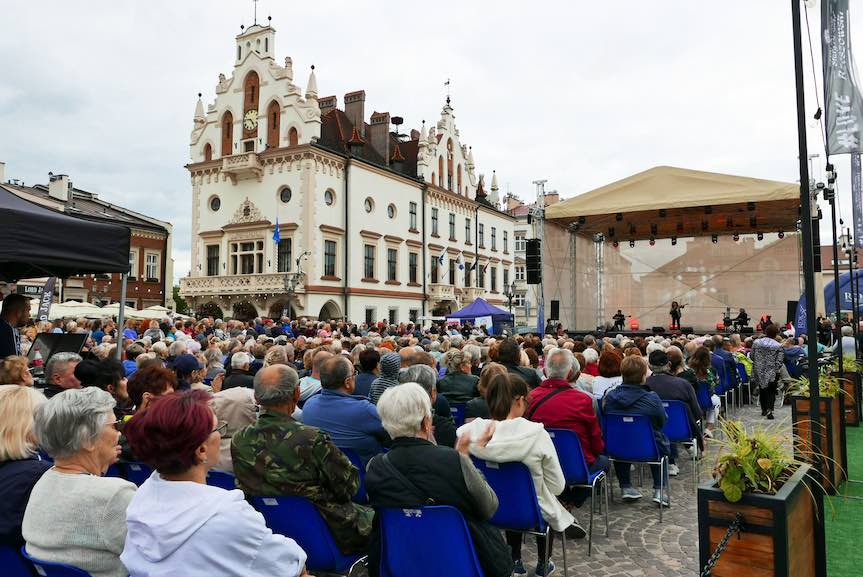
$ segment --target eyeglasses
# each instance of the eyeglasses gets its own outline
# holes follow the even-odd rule
[[[120,420],[116,420],[110,423],[106,423],[106,426],[110,426],[111,427],[115,430],[119,432],[122,432],[122,427],[123,429],[124,422]]]
[[[219,433],[221,437],[222,436],[226,435],[227,429],[227,422],[225,422],[215,428],[212,432],[215,433]]]

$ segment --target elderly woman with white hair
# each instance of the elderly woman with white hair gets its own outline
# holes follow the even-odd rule
[[[69,564],[86,571],[94,577],[125,577],[128,572],[119,558],[126,537],[126,510],[136,490],[135,485],[120,478],[102,477],[110,465],[116,462],[121,451],[117,421],[113,409],[116,401],[110,394],[96,387],[70,389],[56,395],[36,409],[34,417],[34,433],[40,447],[54,459],[54,466],[43,474],[33,488],[23,519],[22,534],[29,554],[41,560]]]
[[[479,396],[477,385],[479,378],[471,373],[471,356],[460,349],[452,348],[444,355],[443,362],[447,370],[446,376],[438,382],[438,391],[445,396],[448,402],[458,404],[467,402]]]
[[[508,549],[499,531],[487,522],[498,508],[497,496],[469,459],[470,445],[485,446],[494,433],[493,423],[472,442],[468,434],[459,439],[455,449],[431,443],[433,419],[429,394],[418,383],[405,383],[386,390],[379,399],[377,409],[385,429],[393,439],[390,452],[375,457],[369,462],[365,481],[370,503],[374,508],[418,508],[430,502],[439,505],[450,505],[460,510],[469,528],[483,574],[489,577],[504,577],[510,575],[513,568]],[[380,564],[380,528],[376,517],[369,552],[369,572],[372,577],[377,577]]]

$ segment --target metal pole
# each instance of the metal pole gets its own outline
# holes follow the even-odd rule
[[[126,304],[127,282],[128,273],[121,273],[121,300],[118,315],[118,320],[116,344],[116,358],[121,361],[123,356],[123,336],[125,317],[124,311]]]
[[[839,249],[837,235],[837,225],[836,212],[835,191],[830,188],[825,188],[824,193],[829,200],[831,211],[831,218],[833,241],[833,245],[832,249],[833,253],[834,289],[835,303],[835,308],[838,320],[840,308],[840,297],[839,256]],[[840,353],[838,363],[838,371],[841,376],[843,373],[843,355],[841,353],[841,331],[838,336],[840,343]],[[837,321],[836,331],[840,331],[839,326]]]
[[[809,427],[811,447],[819,447],[822,431],[819,409],[820,405],[817,336],[817,330],[815,324],[815,289],[811,201],[806,128],[806,114],[801,29],[800,0],[791,0],[797,112],[798,149],[800,184],[802,250],[806,308],[809,389],[810,393]],[[823,531],[816,531],[816,575],[826,575],[826,558]],[[816,516],[823,524],[824,514],[823,496],[815,490]],[[816,453],[815,458],[816,469],[820,470],[819,459]]]
[[[847,229],[848,248],[847,252],[849,269],[849,288],[851,292],[852,313],[851,317],[855,346],[855,358],[856,356],[857,332],[859,319],[858,314],[858,302],[859,296],[857,292],[855,284],[854,257],[854,246],[850,228]],[[841,336],[840,341],[841,344]]]

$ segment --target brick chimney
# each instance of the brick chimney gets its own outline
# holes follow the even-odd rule
[[[390,116],[389,112],[378,113],[374,112],[371,116],[368,134],[366,140],[387,162],[390,157],[390,151],[389,147],[390,141],[389,131],[390,121]]]
[[[548,193],[545,194],[545,205],[550,206],[559,202],[560,200],[559,193],[556,191]]]
[[[513,195],[507,195],[506,200],[506,209],[507,211],[515,209],[523,204],[519,198]]]
[[[325,114],[331,110],[337,108],[337,96],[326,96],[328,97],[319,98],[318,103],[321,111],[321,115]]]
[[[52,198],[61,202],[68,202],[69,196],[70,181],[68,176],[60,174],[61,175],[49,174],[49,196]]]
[[[359,129],[361,136],[365,137],[364,118],[365,120],[364,105],[366,96],[364,90],[349,92],[344,95],[344,110],[346,115],[353,125]]]

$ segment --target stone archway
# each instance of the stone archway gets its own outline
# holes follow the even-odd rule
[[[333,300],[329,300],[321,308],[318,316],[318,320],[323,321],[338,320],[342,319],[342,313],[338,305]]]
[[[257,310],[253,304],[247,301],[241,301],[233,304],[233,313],[232,318],[236,320],[247,321],[254,319],[258,316]]]
[[[268,317],[275,320],[280,319],[283,315],[284,309],[287,301],[283,299],[273,302],[268,311]],[[288,312],[288,316],[291,320],[296,319],[296,309],[292,304]]]
[[[224,319],[224,314],[222,308],[216,303],[211,301],[197,307],[195,313],[198,318],[212,317],[214,319]]]

